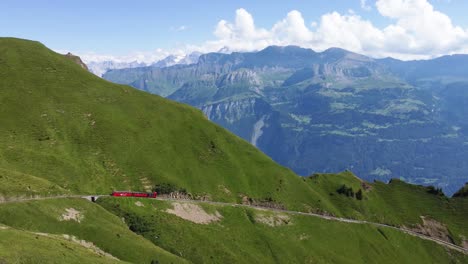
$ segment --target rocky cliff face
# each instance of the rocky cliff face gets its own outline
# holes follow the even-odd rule
[[[256,146],[260,146],[264,138],[270,136],[279,125],[278,114],[271,107],[268,103],[259,98],[244,98],[246,99],[232,100],[228,100],[216,103],[208,104],[201,107],[201,109],[206,116],[211,120],[222,125]]]
[[[220,87],[225,86],[242,85],[252,87],[257,87],[262,85],[262,81],[255,71],[249,70],[238,70],[220,76],[215,84]]]

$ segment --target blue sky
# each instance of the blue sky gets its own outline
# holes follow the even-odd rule
[[[79,1],[37,0],[24,1],[20,0],[1,0],[0,5],[0,36],[10,36],[38,40],[55,50],[72,51],[79,54],[104,54],[114,56],[126,56],[130,54],[144,54],[157,53],[155,49],[163,49],[162,54],[195,50],[210,51],[219,47],[232,45],[231,50],[243,50],[258,49],[269,44],[295,44],[321,50],[329,46],[339,46],[363,53],[376,56],[414,57],[435,56],[440,54],[465,51],[464,38],[457,28],[467,32],[468,22],[465,12],[468,8],[468,1],[460,0],[384,0],[393,3],[386,6],[376,6],[376,1],[344,0],[315,1],[309,0],[267,1],[249,1],[245,0],[231,1],[194,1],[182,0],[160,1],[83,0]],[[416,10],[426,8],[428,21],[433,20],[432,16],[438,17],[436,13],[432,14],[429,7],[449,18],[451,23],[451,28],[442,20],[440,29],[445,31],[453,29],[452,42],[440,46],[430,33],[419,34],[409,27],[405,27],[405,15],[416,21],[423,19],[417,17]],[[397,25],[408,34],[399,36],[409,48],[395,47],[396,37],[384,30],[390,25]],[[287,17],[292,10],[299,11],[288,17],[292,19],[302,19],[308,31],[301,30],[301,24],[294,23],[284,26],[280,31],[272,28]],[[249,23],[249,15],[254,21],[254,34],[264,36],[259,39],[252,34],[247,34],[242,23],[236,25],[236,20],[246,19]],[[354,35],[343,36],[343,40],[337,38],[340,34],[340,28],[346,31],[356,31]],[[371,34],[364,40],[355,42],[361,31]],[[408,9],[414,8],[415,13],[407,14],[397,8],[403,6]],[[217,29],[229,31],[225,34],[213,34]],[[220,20],[226,20],[226,27],[219,27]],[[378,39],[379,45],[372,45],[372,38]],[[335,30],[335,36],[325,33]],[[439,28],[437,24],[427,26]],[[381,31],[372,33],[374,28]],[[366,23],[371,24],[372,28],[367,27]]]

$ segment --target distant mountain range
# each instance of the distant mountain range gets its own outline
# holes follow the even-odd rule
[[[201,55],[196,64],[171,66],[162,68],[146,67],[108,71],[103,77],[114,82],[131,85],[137,88],[195,106],[202,110],[208,118],[252,143],[278,162],[303,175],[309,175],[315,172],[333,172],[349,169],[367,180],[401,178],[413,183],[442,187],[449,194],[455,192],[467,181],[468,131],[468,55],[456,55],[421,61],[402,61],[389,58],[375,59],[337,48],[333,48],[320,52],[293,46],[282,47],[272,46],[258,52],[234,53],[229,54],[213,53]]]
[[[115,61],[111,60],[103,61],[91,61],[87,63],[89,70],[96,75],[100,77],[108,71],[117,69],[132,68],[143,67],[148,66],[160,68],[172,66],[177,64],[181,64],[186,65],[196,63],[198,59],[202,53],[198,52],[193,52],[186,55],[170,55],[163,59],[152,63],[147,63],[135,61],[129,62]]]
[[[107,61],[95,61],[87,62],[87,65],[89,69],[89,71],[96,75],[101,77],[101,76],[109,70],[114,69],[132,68],[148,66],[147,65],[146,63],[141,63],[136,61],[130,62],[120,62],[109,60]]]
[[[202,54],[203,53],[197,52],[193,52],[187,55],[178,55],[180,56],[172,55],[168,56],[165,58],[152,64],[151,65],[151,66],[159,68],[167,67],[172,66],[177,64],[186,65],[197,63],[199,58]]]

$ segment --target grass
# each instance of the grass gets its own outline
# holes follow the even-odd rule
[[[344,172],[340,174],[318,174],[308,178],[306,182],[324,197],[333,205],[330,212],[336,215],[341,216],[358,219],[363,219],[398,226],[406,226],[410,227],[418,224],[422,224],[421,216],[427,216],[446,225],[454,240],[460,244],[462,237],[468,237],[468,199],[458,198],[449,198],[428,193],[428,188],[421,186],[411,185],[399,180],[393,180],[388,185],[382,182],[366,183],[370,189],[365,191],[362,181],[349,172]],[[344,184],[352,188],[355,192],[360,189],[363,190],[364,196],[363,200],[358,200],[344,195],[340,195],[335,191]]]
[[[67,194],[70,192],[64,189],[53,183],[45,179],[22,173],[19,172],[0,169],[0,200],[2,195],[4,199],[11,198],[17,198],[17,196],[24,196],[28,197],[33,196],[49,196],[59,194]]]
[[[136,199],[104,198],[98,203],[115,214],[127,218],[138,218],[144,225],[141,234],[158,246],[195,263],[350,263],[431,263],[468,262],[467,257],[455,252],[448,252],[442,247],[434,243],[416,238],[388,228],[379,228],[362,224],[353,224],[330,221],[312,217],[288,215],[288,220],[278,226],[271,226],[261,222],[258,216],[277,217],[276,213],[237,207],[204,205],[205,211],[212,213],[216,211],[223,216],[220,221],[205,225],[193,223],[166,212],[166,208],[172,208],[171,203],[167,202],[143,199],[139,200],[144,206],[135,206]]]
[[[143,179],[151,185],[159,183],[171,183],[196,195],[208,195],[214,200],[237,202],[245,195],[258,199],[271,198],[289,207],[299,207],[316,197],[296,174],[277,164],[250,144],[207,120],[199,110],[134,89],[128,86],[114,84],[94,76],[69,59],[48,49],[38,42],[7,38],[0,38],[0,118],[2,122],[0,144],[0,167],[2,175],[9,178],[24,179],[21,183],[8,180],[8,185],[16,185],[11,188],[0,188],[0,195],[31,195],[49,192],[50,187],[56,192],[73,193],[97,193],[106,194],[115,189],[130,189],[140,191],[144,189]],[[221,190],[218,186],[225,186],[231,194]]]
[[[46,200],[0,204],[0,223],[17,229],[50,234],[60,236],[64,234],[72,235],[81,240],[91,242],[102,250],[122,260],[135,263],[151,263],[152,260],[158,260],[162,263],[184,263],[182,259],[152,244],[148,241],[130,231],[120,218],[108,212],[95,204],[89,202],[84,199],[52,199]],[[81,219],[80,222],[73,220],[65,221],[61,220],[63,214],[70,208],[72,208],[80,212]],[[15,244],[4,243],[3,247],[6,251],[15,249]],[[28,237],[24,243],[30,242]],[[81,262],[84,263],[94,263],[92,262]]]
[[[21,263],[68,263],[72,264],[91,263],[125,263],[123,262],[99,255],[75,243],[59,237],[53,236],[48,236],[36,234],[3,226],[0,226],[0,263],[18,264]]]

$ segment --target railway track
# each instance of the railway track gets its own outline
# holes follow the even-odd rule
[[[379,223],[362,220],[351,219],[324,215],[313,213],[294,211],[264,207],[242,204],[208,201],[162,198],[159,197],[155,200],[178,202],[182,202],[200,204],[206,204],[222,206],[244,207],[245,208],[259,209],[288,214],[314,217],[332,221],[336,221],[355,224],[366,224],[379,227],[388,228],[402,232],[412,236],[431,241],[443,246],[462,253],[468,255],[468,249],[462,247],[445,241],[440,239],[428,236],[405,228]],[[82,198],[93,201],[101,197],[111,197],[108,195],[102,195],[98,194],[96,195],[63,195],[46,197],[26,198],[18,198],[7,200],[0,200],[0,204],[42,200],[56,199],[77,198]]]

